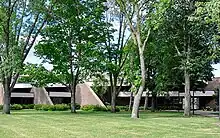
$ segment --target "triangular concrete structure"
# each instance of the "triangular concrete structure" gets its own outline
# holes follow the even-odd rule
[[[53,105],[53,103],[49,95],[48,94],[48,93],[45,88],[39,88],[33,87],[31,90],[32,93],[33,91],[34,95],[34,104],[48,104]]]
[[[77,85],[76,96],[76,103],[80,104],[81,106],[86,105],[96,105],[105,106],[98,96],[96,94],[87,83],[82,83],[84,84],[79,84]]]

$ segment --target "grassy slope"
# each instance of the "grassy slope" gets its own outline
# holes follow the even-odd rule
[[[179,138],[180,137],[216,137],[216,138],[220,137],[220,129],[217,123],[217,119],[200,117],[184,118],[183,119],[182,114],[176,113],[142,113],[141,119],[134,120],[129,118],[129,113],[119,113],[115,114],[107,113],[88,113],[82,112],[75,114],[71,114],[68,112],[55,112],[33,111],[15,111],[10,115],[0,115],[0,138],[63,138],[84,137],[88,138],[95,137],[105,138],[106,137],[119,138],[124,137],[129,138],[154,137],[158,138],[165,137],[170,138],[175,137]]]

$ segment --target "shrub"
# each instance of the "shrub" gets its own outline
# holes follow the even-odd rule
[[[42,110],[42,108],[43,104],[36,104],[35,106],[34,104],[34,109],[37,110]]]
[[[58,111],[62,111],[69,110],[70,109],[68,105],[64,104],[57,104],[55,105],[54,106],[55,110]]]
[[[116,106],[116,111],[118,107],[119,111],[128,111],[129,109],[129,107],[127,106]]]
[[[13,110],[22,110],[22,106],[19,104],[14,104],[10,106],[10,109]]]
[[[79,110],[81,108],[80,104],[76,103],[75,106],[76,110]],[[69,108],[70,110],[71,108],[71,103],[68,104]]]
[[[34,106],[36,105],[32,104],[22,104],[22,108],[25,109],[34,109]]]
[[[80,107],[80,103],[79,105],[77,102],[75,106],[76,110],[79,110],[81,106]]]
[[[116,112],[120,112],[120,109],[117,105],[116,108]],[[111,106],[107,106],[107,110],[110,111],[111,111]]]
[[[105,107],[98,105],[85,105],[80,108],[80,109],[84,111],[107,111],[109,110]]]
[[[70,107],[66,104],[60,104],[52,105],[42,104],[38,104],[34,106],[34,109],[37,110],[52,111],[65,111],[70,109]]]
[[[44,104],[46,105],[42,105],[41,110],[48,111],[50,110],[53,111],[53,107],[52,106],[54,105],[50,105]]]
[[[3,110],[3,105],[0,105],[0,110]]]

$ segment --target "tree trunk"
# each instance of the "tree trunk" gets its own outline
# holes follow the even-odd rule
[[[133,110],[132,109],[133,97],[133,93],[132,91],[130,95],[129,106],[129,111]]]
[[[111,112],[114,113],[116,112],[116,86],[113,86],[113,89],[111,97]]]
[[[152,99],[151,112],[155,112],[156,108],[156,99],[157,97],[155,93],[152,93]]]
[[[71,88],[71,113],[76,113],[76,107],[75,109],[76,105],[75,94],[76,90],[76,86],[74,85],[75,86],[71,86],[70,90]]]
[[[184,74],[185,80],[185,99],[184,112],[184,116],[190,116],[190,78],[189,74],[185,68]]]
[[[113,84],[112,88],[111,99],[111,112],[114,113],[116,112],[116,94],[117,88],[116,90],[117,84],[117,77],[115,76],[113,76],[113,81],[112,86]]]
[[[139,108],[140,102],[143,92],[143,91],[145,87],[145,66],[144,57],[143,53],[144,49],[141,49],[143,48],[139,46],[139,54],[141,69],[141,84],[137,93],[134,98],[134,101],[132,111],[131,118],[139,118]]]
[[[144,109],[145,110],[147,110],[148,106],[148,100],[149,94],[148,90],[147,90],[145,98]]]
[[[5,83],[3,84],[4,86],[4,99],[3,110],[3,114],[10,114],[10,108],[11,94],[10,87],[8,81],[7,80],[3,82]]]

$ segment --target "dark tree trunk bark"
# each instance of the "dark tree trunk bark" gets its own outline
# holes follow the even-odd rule
[[[154,112],[155,112],[156,108],[156,101],[157,95],[154,93],[152,93],[152,100],[151,111]]]
[[[9,78],[5,79],[3,83],[4,91],[4,97],[3,102],[4,100],[3,109],[3,114],[10,114],[10,110],[11,96],[10,85],[9,87],[10,84],[8,79]]]
[[[190,94],[190,76],[188,72],[187,73],[186,68],[184,72],[185,82],[185,99],[184,112],[184,116],[190,116],[190,97],[191,99]]]
[[[117,77],[115,76],[113,76],[112,88],[111,97],[111,111],[112,113],[116,113],[116,99],[117,87],[116,89],[117,85]]]
[[[76,107],[75,109],[76,105],[76,100],[75,96],[76,90],[76,85],[72,86],[71,86],[70,90],[71,88],[71,113],[76,113]]]
[[[133,93],[132,91],[130,95],[129,106],[129,111],[133,110],[132,109],[133,97]]]
[[[116,112],[116,86],[113,86],[113,89],[111,97],[111,112],[114,113]]]
[[[148,90],[147,90],[145,98],[144,109],[145,110],[147,110],[148,106],[148,100],[149,94]]]

